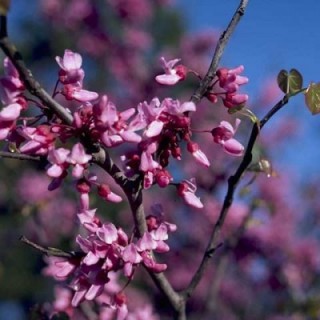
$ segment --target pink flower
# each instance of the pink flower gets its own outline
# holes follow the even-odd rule
[[[85,228],[89,231],[94,233],[101,227],[101,223],[99,219],[95,216],[96,209],[90,209],[92,210],[86,209],[88,210],[83,210],[77,214],[78,218],[80,222],[83,226]]]
[[[219,80],[219,83],[220,87],[226,90],[230,93],[237,91],[239,89],[239,85],[241,85],[245,84],[249,81],[247,77],[242,76],[238,75],[244,71],[244,67],[245,66],[241,65],[236,68],[233,69],[221,68],[217,70],[216,74]]]
[[[163,128],[164,124],[164,122],[159,119],[160,115],[164,111],[164,107],[160,102],[158,98],[153,98],[149,105],[146,101],[138,105],[138,111],[140,122],[140,127],[141,129],[147,127],[145,131],[144,130],[144,135],[148,138],[154,137],[160,134]]]
[[[141,129],[138,122],[128,124],[127,121],[136,111],[132,108],[131,108],[122,112],[118,112],[115,105],[104,95],[99,102],[94,105],[93,109],[93,113],[96,130],[97,130],[101,140],[107,147],[111,147],[116,146],[124,142],[124,141],[137,143],[141,141],[141,137],[133,131]]]
[[[96,232],[97,236],[104,242],[108,244],[112,244],[113,242],[117,241],[118,237],[118,233],[116,227],[111,223],[107,223],[109,224],[103,224],[101,228],[99,228]]]
[[[83,145],[80,143],[78,143],[73,146],[71,153],[68,157],[67,162],[73,165],[73,169],[72,174],[74,177],[79,178],[82,176],[84,171],[87,166],[88,162],[92,159],[92,155],[86,154]]]
[[[229,122],[225,121],[220,122],[220,125],[212,130],[211,132],[213,137],[214,142],[221,145],[222,146],[224,151],[229,154],[235,156],[242,156],[244,151],[244,148],[242,144],[233,138],[236,132],[241,121],[240,119],[236,119],[235,127],[233,128],[231,124]]]
[[[95,100],[99,97],[98,93],[95,92],[82,89],[81,86],[69,84],[68,84],[63,87],[62,93],[68,101],[69,100],[75,100],[81,102],[88,102],[94,100]]]
[[[36,127],[38,128],[28,127],[24,126],[17,129],[18,133],[28,141],[19,148],[21,153],[25,153],[37,155],[44,155],[48,154],[49,150],[53,147],[55,139],[56,139],[55,134],[52,133],[48,125],[40,125]]]
[[[196,160],[198,162],[206,167],[210,167],[210,163],[207,157],[200,149],[197,143],[195,143],[191,141],[189,141],[187,145],[187,149],[192,155]]]
[[[222,95],[222,99],[224,104],[227,108],[232,108],[232,107],[244,104],[248,99],[248,95],[242,94],[237,93],[239,86],[247,83],[249,78],[239,75],[244,71],[244,67],[241,65],[238,67],[233,69],[221,68],[217,70],[216,74],[218,78],[219,85],[222,89],[226,90],[225,95]],[[207,96],[210,101],[216,102],[217,98],[213,92],[208,94]]]
[[[47,168],[47,175],[53,178],[58,178],[62,176],[64,172],[68,167],[69,165],[67,162],[68,155],[70,154],[70,151],[64,148],[60,148],[56,149],[51,149],[49,152],[48,157],[48,161],[52,164],[51,166]]]
[[[177,186],[178,194],[178,195],[182,197],[186,204],[187,204],[195,208],[199,209],[203,208],[203,205],[199,198],[195,195],[195,193],[197,189],[194,177],[189,180],[184,180]]]
[[[130,277],[134,276],[133,275],[134,269],[133,271],[133,266],[138,264],[142,261],[142,257],[141,256],[138,252],[137,248],[135,244],[131,243],[125,248],[122,254],[122,258],[125,263],[124,270],[124,272],[125,276]]]
[[[61,69],[60,68],[59,75],[59,80],[64,86],[61,92],[67,100],[75,100],[81,102],[86,102],[98,99],[98,93],[86,90],[82,88],[85,73],[81,67],[82,63],[82,58],[79,54],[67,49],[64,54],[63,58],[57,56],[56,60]]]
[[[162,63],[165,74],[162,74],[155,77],[155,80],[159,83],[165,85],[174,85],[178,82],[184,80],[186,77],[187,72],[188,72],[186,67],[182,65],[177,65],[179,66],[174,67],[180,60],[181,59],[177,59],[171,60],[167,62],[164,57],[161,57],[160,59]]]
[[[0,140],[7,139],[11,131],[15,128],[16,124],[16,121],[20,115],[20,113],[22,109],[21,105],[17,103],[13,103],[3,108],[0,112]]]
[[[111,191],[109,186],[105,184],[102,184],[98,186],[98,194],[104,199],[111,202],[118,203],[122,201],[122,199],[120,196],[116,194]]]
[[[4,68],[5,76],[0,78],[0,97],[1,101],[4,105],[8,105],[14,103],[19,103],[23,109],[27,105],[24,97],[22,96],[24,89],[24,85],[19,76],[18,72],[8,57],[4,58]]]
[[[82,62],[82,58],[80,54],[72,52],[71,50],[66,49],[63,58],[62,58],[58,56],[57,55],[56,60],[61,69],[59,73],[59,80],[64,84],[72,84],[79,83],[81,86],[85,75],[83,69],[81,68]]]

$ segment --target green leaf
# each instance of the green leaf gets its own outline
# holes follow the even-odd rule
[[[320,83],[311,83],[308,87],[305,93],[305,101],[307,106],[313,115],[320,113]]]
[[[277,81],[278,85],[282,92],[286,93],[284,94],[288,93],[289,89],[288,74],[289,73],[285,70],[281,70],[278,75],[277,77]]]
[[[281,70],[278,75],[277,78],[277,82],[280,89],[286,94],[292,94],[302,89],[303,82],[303,78],[299,71],[295,69],[290,69],[289,73],[285,70]]]
[[[289,93],[294,93],[302,89],[303,83],[303,78],[301,74],[298,70],[294,69],[291,69],[289,73],[289,79],[288,77],[289,87]]]

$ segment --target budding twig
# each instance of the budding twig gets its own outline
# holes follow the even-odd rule
[[[226,29],[221,35],[218,42],[209,68],[205,76],[201,82],[198,88],[191,97],[191,101],[197,104],[201,100],[208,90],[214,77],[218,67],[221,58],[225,48],[229,40],[241,18],[244,14],[249,0],[241,0],[240,5],[239,5],[230,22]]]
[[[199,266],[188,286],[183,292],[186,297],[190,297],[192,293],[200,281],[206,269],[211,258],[215,252],[219,241],[221,230],[228,212],[233,202],[233,198],[238,184],[242,176],[250,164],[252,159],[252,151],[257,138],[261,130],[268,121],[288,103],[290,97],[294,96],[303,91],[303,89],[293,94],[286,94],[261,120],[254,123],[244,156],[234,175],[230,176],[228,180],[228,189],[217,221],[212,231],[205,253]]]
[[[21,236],[19,240],[24,243],[30,246],[44,254],[48,256],[52,256],[64,258],[72,258],[84,256],[85,255],[81,252],[69,252],[63,251],[59,249],[49,247],[45,247],[35,243],[28,239],[24,236]]]

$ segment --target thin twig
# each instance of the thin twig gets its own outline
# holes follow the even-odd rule
[[[21,236],[19,240],[24,243],[30,246],[44,254],[48,256],[52,256],[70,259],[75,258],[79,258],[84,256],[85,255],[81,252],[68,252],[60,250],[60,249],[48,247],[45,247],[35,243],[28,239],[24,236]]]
[[[8,37],[7,30],[7,17],[0,14],[0,46],[3,51],[6,55],[11,61],[14,65],[18,72],[20,77],[26,86],[27,90],[33,95],[40,99],[41,102],[51,110],[65,123],[70,125],[73,121],[73,117],[65,108],[52,98],[50,94],[45,91],[39,83],[39,82],[35,80],[30,70],[26,66],[23,60],[21,55],[13,44]]]
[[[244,14],[249,0],[241,0],[240,4],[238,7],[225,31],[221,35],[217,44],[210,66],[207,73],[201,82],[198,88],[194,93],[191,98],[194,103],[198,103],[206,93],[210,85],[213,80],[216,73],[217,68],[225,48],[229,40],[241,18]]]
[[[288,94],[283,97],[261,120],[254,123],[244,156],[239,166],[234,175],[230,176],[228,180],[228,189],[217,221],[212,232],[205,252],[201,262],[197,270],[189,284],[182,294],[187,297],[190,297],[192,293],[200,281],[207,267],[210,260],[217,248],[219,241],[220,233],[227,214],[233,202],[233,199],[236,188],[243,174],[251,163],[252,157],[252,151],[256,140],[261,130],[268,121],[280,110],[288,103],[290,97],[294,96],[306,89],[302,89],[294,94]]]
[[[5,151],[0,151],[0,158],[8,158],[12,159],[23,160],[40,161],[41,159],[40,157],[32,156],[25,154],[18,153]]]

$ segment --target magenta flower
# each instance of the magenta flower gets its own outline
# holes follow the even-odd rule
[[[95,92],[82,89],[81,86],[69,84],[65,85],[64,86],[62,92],[63,96],[64,95],[67,100],[75,100],[81,102],[87,102],[95,100],[99,97],[98,93]]]
[[[102,184],[98,186],[98,193],[101,197],[107,201],[114,202],[114,203],[118,203],[122,201],[122,198],[118,195],[112,192],[109,186],[105,184]]]
[[[70,151],[64,148],[60,148],[56,149],[51,149],[49,152],[48,156],[48,160],[51,164],[51,166],[47,168],[47,175],[53,178],[57,178],[61,177],[66,169],[68,168],[69,164],[67,163],[67,159],[70,153]]]
[[[21,97],[24,90],[24,84],[21,80],[18,72],[8,57],[4,58],[4,68],[5,76],[0,78],[0,97],[1,101],[4,105],[8,105],[14,103],[19,103],[23,108],[26,104],[25,97]]]
[[[171,60],[167,62],[164,57],[161,57],[160,59],[162,63],[165,74],[162,74],[155,77],[155,80],[159,83],[165,85],[174,85],[178,82],[184,80],[186,77],[187,72],[187,68],[185,66],[181,65],[175,66],[180,60],[181,59],[177,59]]]
[[[113,242],[117,241],[118,237],[118,233],[116,227],[111,223],[107,223],[109,224],[103,224],[101,228],[99,228],[96,232],[97,236],[104,242],[108,244],[112,244]]]
[[[177,187],[178,195],[182,197],[186,204],[187,204],[195,208],[199,209],[203,208],[203,205],[199,198],[195,195],[195,193],[197,189],[194,177],[189,180],[183,180]]]
[[[141,137],[134,132],[140,128],[138,123],[127,123],[128,119],[135,113],[135,109],[131,108],[122,112],[118,112],[115,105],[104,95],[99,102],[94,105],[93,110],[93,114],[94,118],[95,126],[100,136],[101,141],[108,147],[116,146],[124,142],[124,141],[137,143],[141,141]]]
[[[48,125],[39,125],[37,128],[24,126],[18,128],[17,130],[20,135],[28,141],[19,148],[21,153],[33,154],[38,155],[47,155],[50,149],[52,149],[54,144],[55,138],[56,140],[55,134],[52,133]]]
[[[144,102],[139,104],[137,108],[138,110],[139,117],[140,123],[140,127],[141,129],[147,127],[145,131],[144,130],[144,135],[148,138],[154,137],[159,135],[160,134],[162,130],[164,125],[164,121],[160,120],[159,118],[161,114],[164,110],[165,108],[160,102],[158,98],[153,98],[149,105],[146,101]]]
[[[130,243],[124,250],[122,254],[122,258],[125,263],[124,268],[124,272],[125,276],[129,278],[133,276],[133,272],[134,272],[133,266],[138,264],[142,261],[142,257],[141,256],[138,252],[136,245],[132,243]]]
[[[86,154],[83,145],[80,143],[78,143],[74,145],[70,154],[68,157],[67,162],[73,165],[73,169],[72,174],[74,177],[79,178],[83,175],[83,173],[86,168],[88,163],[92,158],[92,156],[88,154]]]
[[[191,141],[189,141],[187,145],[187,149],[192,155],[196,160],[198,162],[206,167],[210,167],[210,163],[206,155],[200,149],[198,144]]]
[[[13,103],[3,108],[0,112],[0,140],[4,140],[4,139],[8,138],[9,135],[12,129],[14,129],[16,125],[16,121],[20,115],[20,113],[22,109],[21,105],[17,103]]]
[[[241,76],[240,75],[244,70],[244,65],[237,66],[239,67],[233,69],[221,68],[217,70],[216,74],[219,80],[219,84],[221,88],[225,89],[227,92],[231,93],[235,92],[239,90],[239,86],[245,84],[249,81],[247,77]]]
[[[233,137],[235,134],[241,121],[240,119],[236,119],[235,127],[233,129],[233,127],[229,122],[225,121],[220,122],[220,125],[212,130],[211,132],[213,137],[214,142],[222,146],[224,151],[229,154],[235,156],[242,156],[244,151],[244,146],[239,142],[235,139]]]
[[[79,83],[80,87],[81,86],[85,75],[83,69],[81,68],[82,64],[82,58],[80,54],[72,52],[71,50],[66,49],[63,58],[62,58],[58,56],[57,55],[56,60],[58,64],[61,69],[59,73],[59,80],[64,84],[74,84]]]
[[[225,94],[221,94],[222,99],[224,104],[227,108],[232,108],[232,107],[244,104],[248,99],[248,95],[236,93],[238,92],[240,86],[248,82],[248,78],[240,75],[244,70],[244,68],[241,64],[239,67],[233,69],[221,68],[217,70],[216,74],[218,78],[218,82],[220,87],[226,91]],[[217,96],[212,92],[207,95],[209,100],[215,102],[217,101]]]

